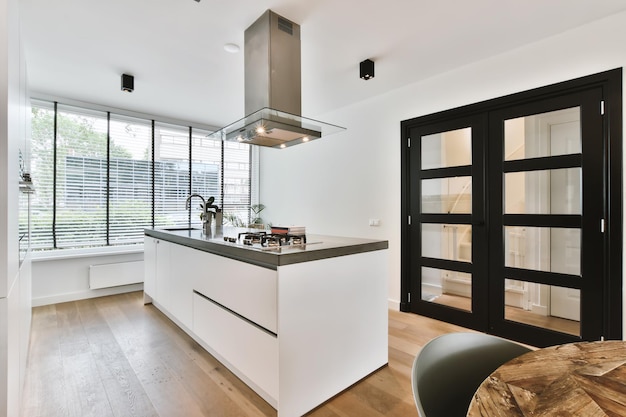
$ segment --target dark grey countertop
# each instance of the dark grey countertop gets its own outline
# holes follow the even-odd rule
[[[237,243],[224,242],[224,236],[237,237],[239,233],[250,229],[224,227],[220,232],[213,231],[211,235],[205,235],[200,229],[186,230],[158,229],[145,229],[145,234],[152,237],[233,259],[272,269],[276,269],[281,266],[354,254],[387,249],[389,241],[358,238],[306,234],[307,243],[303,245],[284,246],[273,248],[250,247]]]

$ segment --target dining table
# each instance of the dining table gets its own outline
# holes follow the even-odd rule
[[[500,366],[485,379],[474,394],[467,413],[467,417],[557,416],[561,417],[576,416],[580,417],[593,416],[626,416],[626,341],[598,341],[596,342],[579,342],[553,346],[532,351],[511,360]]]

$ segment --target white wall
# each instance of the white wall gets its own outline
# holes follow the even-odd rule
[[[260,201],[265,204],[264,218],[274,223],[306,225],[308,232],[389,239],[389,300],[391,305],[398,305],[400,298],[400,237],[401,223],[400,122],[407,119],[608,70],[626,66],[626,48],[622,45],[626,35],[626,13],[621,13],[547,39],[455,70],[363,102],[323,115],[310,115],[303,109],[303,115],[347,127],[348,131],[306,144],[281,150],[263,149],[261,153]],[[380,227],[368,227],[368,218],[380,218]],[[379,72],[370,83],[388,75]]]
[[[94,290],[89,289],[89,266],[124,262],[143,261],[143,252],[135,252],[135,253],[103,255],[89,255],[41,259],[34,259],[32,266],[32,300],[33,306],[38,306],[121,293],[143,289],[143,284],[137,284]]]

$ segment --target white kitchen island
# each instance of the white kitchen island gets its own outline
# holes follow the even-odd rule
[[[221,236],[206,236],[199,230],[179,230],[145,229],[145,301],[151,302],[276,409],[279,417],[301,416],[387,363],[388,359],[387,325],[387,241],[307,235],[308,244],[277,251],[246,247],[225,241]]]

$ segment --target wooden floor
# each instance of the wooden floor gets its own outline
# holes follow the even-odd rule
[[[22,417],[55,417],[59,416],[86,417],[129,417],[138,416],[185,417],[208,416],[215,417],[276,416],[276,411],[156,309],[151,305],[143,305],[141,292],[125,294],[34,308],[29,363],[27,374]],[[389,364],[307,414],[312,417],[401,417],[417,416],[410,384],[410,372],[414,356],[427,341],[443,333],[465,330],[460,327],[412,314],[389,311]]]

